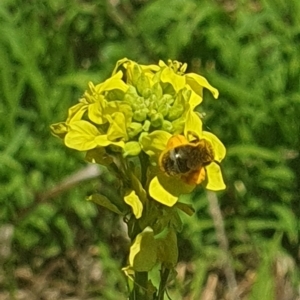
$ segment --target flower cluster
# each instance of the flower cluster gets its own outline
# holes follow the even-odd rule
[[[87,151],[86,157],[88,161],[99,163],[107,166],[114,162],[114,155],[121,154],[122,158],[140,156],[142,152],[147,154],[150,163],[147,173],[147,193],[150,197],[167,206],[173,206],[177,201],[180,194],[189,192],[198,184],[203,182],[208,189],[215,190],[220,190],[225,188],[220,170],[219,163],[225,156],[225,148],[216,136],[202,130],[202,120],[194,109],[203,101],[203,88],[209,89],[215,98],[218,98],[218,90],[211,86],[205,78],[194,73],[185,73],[187,65],[176,61],[168,61],[168,65],[161,61],[156,65],[141,65],[125,58],[117,62],[111,77],[102,83],[95,85],[90,82],[89,87],[77,104],[69,109],[67,121],[51,125],[52,133],[62,139],[67,147],[82,151]],[[201,156],[201,148],[196,141],[205,140],[211,152],[211,161],[200,163],[195,167],[174,175],[170,176],[160,158],[164,151],[165,156],[172,155],[168,160],[172,163],[188,163],[179,155],[187,155],[185,145]],[[142,192],[131,190],[137,195]],[[180,149],[180,152],[172,150]]]
[[[156,65],[140,65],[133,61],[125,58],[118,62],[109,79],[95,86],[92,82],[77,104],[69,109],[66,121],[51,125],[52,133],[63,140],[67,147],[86,152],[86,161],[106,166],[120,181],[119,193],[124,202],[124,206],[120,207],[101,194],[94,194],[88,199],[125,217],[128,227],[129,237],[134,241],[130,249],[129,264],[124,270],[128,275],[134,272],[149,272],[158,261],[169,270],[177,263],[177,244],[176,233],[182,226],[178,213],[178,209],[190,215],[194,212],[189,205],[178,201],[179,195],[191,192],[197,184],[202,184],[208,189],[216,191],[225,188],[220,168],[220,164],[226,153],[225,147],[215,135],[202,129],[202,121],[195,109],[203,100],[203,88],[208,89],[214,97],[218,98],[218,90],[211,86],[205,78],[193,73],[185,73],[187,65],[176,61],[160,62]],[[160,236],[166,228],[167,234]]]

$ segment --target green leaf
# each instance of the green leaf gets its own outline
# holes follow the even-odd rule
[[[259,299],[270,300],[276,299],[274,294],[275,290],[275,279],[272,275],[274,266],[274,262],[281,246],[282,238],[282,234],[278,233],[273,236],[273,238],[268,242],[264,241],[261,245],[261,249],[260,254],[261,262],[256,275],[256,280],[254,284],[250,295],[249,300],[255,300]]]
[[[295,243],[294,244],[298,242],[298,227],[299,221],[296,217],[296,216],[291,209],[282,205],[276,205],[274,204],[271,208],[271,209],[277,216],[280,222],[279,223],[282,228],[287,235],[291,243]]]
[[[140,272],[148,272],[155,266],[157,259],[157,244],[155,238],[154,240],[154,235],[153,231],[150,227],[146,227],[142,233],[138,234],[134,242],[130,248],[129,261],[130,265],[135,271]]]
[[[103,195],[99,194],[94,194],[88,197],[87,198],[88,201],[91,201],[112,211],[120,215],[124,215],[123,214],[117,207],[117,206],[112,203],[111,202],[108,198]]]
[[[157,239],[158,251],[157,253],[158,259],[161,263],[166,264],[168,268],[172,268],[176,266],[178,259],[178,251],[177,238],[176,233],[174,229],[170,228],[167,233],[165,237]]]
[[[194,207],[193,209],[192,205],[180,202],[177,202],[175,205],[175,207],[179,209],[185,213],[190,216],[192,216],[195,212]]]

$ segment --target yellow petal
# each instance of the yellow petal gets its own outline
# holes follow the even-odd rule
[[[128,86],[122,79],[123,73],[120,71],[102,83],[99,84],[95,86],[95,91],[100,94],[106,91],[114,90],[115,89],[123,91],[125,94],[126,90],[127,92]]]
[[[115,67],[112,73],[112,75],[115,75],[117,72],[118,68],[124,64],[125,63],[129,61],[130,60],[126,58],[122,58],[124,59],[120,59],[119,62],[118,60]]]
[[[209,132],[203,131],[202,133],[202,137],[207,140],[211,143],[214,151],[214,159],[219,162],[225,157],[226,153],[226,149],[222,142],[213,134]]]
[[[137,156],[139,155],[141,151],[141,147],[139,142],[135,141],[130,141],[126,143],[125,144],[123,152],[123,157],[132,156]]]
[[[186,117],[186,121],[184,129],[184,134],[187,138],[191,132],[192,133],[196,135],[199,139],[202,135],[202,122],[199,116],[191,109],[188,110]]]
[[[159,64],[158,62],[159,67],[163,68],[166,67],[167,67],[167,65],[164,61],[160,60],[159,59]]]
[[[68,127],[66,123],[64,122],[60,122],[58,123],[57,123],[50,125],[51,132],[53,135],[62,139],[64,138],[68,131]]]
[[[209,84],[209,82],[204,77],[194,73],[190,73],[185,75],[186,81],[186,83],[190,86],[193,91],[202,97],[203,93],[203,88],[208,88],[206,89],[210,90],[216,100],[218,98],[219,94],[218,90]]]
[[[202,102],[203,100],[202,96],[200,96],[200,95],[196,93],[191,89],[191,93],[190,97],[189,102],[190,105],[192,110]]]
[[[134,190],[133,190],[125,196],[124,197],[124,201],[130,206],[131,206],[134,216],[135,214],[136,219],[138,219],[142,216],[143,208],[142,202],[141,202],[139,198],[136,194]]]
[[[143,135],[140,140],[141,145],[143,150],[147,155],[152,156],[156,156],[158,157],[161,151],[163,151],[166,147],[168,140],[173,136],[169,133],[164,131],[158,130],[147,135]]]
[[[174,177],[169,177],[163,174],[159,174],[153,178],[150,183],[149,188],[149,192],[151,197],[157,201],[165,205],[170,207],[174,205],[177,201],[180,195],[190,193],[194,189],[196,185],[192,185],[184,183],[180,178]]]
[[[117,112],[113,114],[112,117],[108,115],[106,116],[108,120],[110,123],[107,133],[108,138],[112,141],[119,139],[126,140],[128,139],[126,128],[125,117],[123,113]]]
[[[178,146],[184,145],[189,143],[185,136],[181,135],[174,135],[168,140],[167,145],[165,151],[169,151],[169,150],[174,148]]]
[[[150,183],[149,190],[150,196],[157,201],[167,206],[171,207],[177,202],[178,198],[178,196],[175,196],[163,188],[159,181],[157,176],[153,178]]]
[[[176,93],[177,93],[182,89],[184,88],[186,82],[185,81],[185,77],[180,75],[178,75],[170,68],[168,67],[164,69],[163,70],[161,74],[161,81],[165,83],[170,83],[173,87]]]
[[[94,103],[89,104],[88,109],[88,116],[90,120],[96,124],[103,124],[107,122],[107,120],[105,117],[104,113],[107,102],[103,96],[102,102],[101,100]]]
[[[211,164],[206,167],[207,178],[208,184],[207,182],[206,189],[208,189],[214,191],[224,190],[226,187],[225,183],[224,183],[220,167],[217,163],[213,162]]]
[[[117,146],[121,148],[124,148],[125,145],[124,141],[111,141],[108,137],[107,135],[97,135],[99,136],[95,137],[95,142],[97,146],[104,147],[111,145]]]
[[[67,125],[68,124],[74,121],[80,121],[83,115],[87,110],[88,109],[88,105],[84,103],[79,103],[69,108],[68,113],[68,117],[66,121]]]
[[[126,123],[129,126],[131,124],[132,114],[133,116],[132,110],[129,104],[125,103],[121,101],[109,101],[106,106],[104,113],[106,115],[111,115],[116,112],[119,112],[124,114]]]
[[[160,69],[161,68],[157,65],[140,65],[140,66],[144,73],[149,73],[158,72]]]
[[[95,126],[88,122],[83,120],[79,120],[81,121],[76,121],[71,123],[69,126],[69,130],[65,137],[64,141],[67,147],[75,149],[80,151],[84,151],[89,150],[94,148],[98,145],[97,144],[95,140],[96,137],[101,134]]]

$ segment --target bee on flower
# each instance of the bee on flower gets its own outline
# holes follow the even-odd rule
[[[99,163],[107,166],[115,163],[116,157],[124,162],[118,165],[124,167],[120,172],[132,180],[132,176],[125,173],[131,169],[126,165],[132,157],[139,157],[145,152],[149,159],[150,165],[141,167],[144,173],[142,177],[148,178],[143,187],[151,198],[167,206],[173,206],[177,201],[180,194],[189,192],[198,184],[205,184],[206,189],[219,190],[226,188],[221,173],[219,164],[225,155],[225,148],[218,138],[211,133],[202,131],[202,121],[194,110],[203,101],[203,88],[208,89],[214,97],[218,98],[218,90],[211,86],[205,78],[195,73],[186,73],[187,65],[176,61],[169,61],[166,65],[162,60],[156,65],[142,65],[125,58],[118,61],[111,77],[99,84],[90,83],[87,90],[80,99],[79,103],[70,108],[65,122],[56,123],[51,126],[52,133],[63,140],[66,146],[81,151],[86,151],[86,159],[91,162]],[[131,186],[129,192],[135,190],[134,202],[138,201],[142,192]],[[133,175],[140,181],[138,173]],[[131,198],[123,198],[130,203]],[[136,215],[141,216],[140,210]]]

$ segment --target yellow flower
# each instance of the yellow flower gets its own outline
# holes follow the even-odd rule
[[[141,147],[139,143],[140,139],[144,134],[148,134],[156,130],[161,130],[174,134],[183,132],[189,110],[192,109],[202,101],[203,88],[209,89],[216,99],[218,91],[210,85],[204,77],[192,73],[184,74],[187,65],[176,61],[168,61],[168,65],[161,61],[156,65],[141,65],[124,57],[117,62],[111,77],[101,83],[95,85],[90,82],[87,90],[77,104],[69,109],[66,121],[51,125],[52,133],[62,139],[68,147],[82,151],[90,150],[100,147],[106,147],[112,145],[121,145],[124,157],[140,155]],[[80,125],[85,126],[80,129]]]
[[[189,102],[192,108],[194,108],[202,102],[203,98],[203,89],[205,88],[209,90],[213,94],[214,98],[218,98],[219,94],[218,90],[210,85],[209,83],[204,77],[194,73],[190,73],[184,74],[187,68],[187,64],[183,64],[177,61],[173,61],[169,60],[167,65],[162,61],[159,62],[159,66],[162,68],[161,77],[162,82],[171,84],[177,93],[185,87],[191,91],[190,101]]]
[[[109,134],[102,134],[95,126],[88,122],[84,120],[78,120],[80,121],[75,121],[70,124],[68,130],[67,134],[65,136],[64,140],[67,147],[75,149],[81,151],[85,151],[93,149],[97,147],[105,147],[110,145],[114,145],[123,148],[125,143],[122,141],[115,141],[115,135],[112,139]],[[116,122],[112,122],[111,125],[113,127],[117,127],[118,125],[114,126]],[[117,132],[112,132],[115,134]]]
[[[167,65],[162,60],[156,65],[141,65],[124,57],[117,62],[110,78],[103,82],[95,85],[90,82],[87,90],[77,104],[69,109],[67,121],[51,125],[53,134],[64,140],[65,146],[81,151],[88,151],[87,155],[88,161],[102,162],[106,161],[113,162],[113,156],[109,157],[112,150],[123,154],[123,158],[138,156],[142,150],[149,155],[152,166],[146,166],[149,170],[149,193],[152,198],[166,205],[171,206],[177,201],[180,194],[188,193],[198,184],[202,183],[210,190],[220,190],[225,188],[219,164],[225,155],[225,148],[218,138],[211,133],[202,131],[202,121],[193,109],[203,101],[203,88],[208,89],[214,97],[218,98],[218,90],[211,86],[205,78],[193,73],[186,73],[187,64],[169,60]],[[134,203],[134,210],[136,215],[140,216],[141,211],[136,209],[140,206],[133,191],[127,199],[129,203]],[[187,161],[187,152],[196,157],[198,163],[194,166],[192,161]]]
[[[197,184],[203,183],[207,189],[215,191],[225,189],[221,171],[219,164],[225,156],[226,150],[224,146],[216,136],[209,132],[202,131],[202,122],[196,113],[191,110],[188,113],[183,135],[174,135],[161,131],[155,131],[144,137],[141,142],[143,150],[149,155],[151,160],[157,166],[152,169],[152,173],[150,176],[149,193],[152,198],[161,203],[168,206],[173,206],[177,201],[180,195],[191,192]]]

